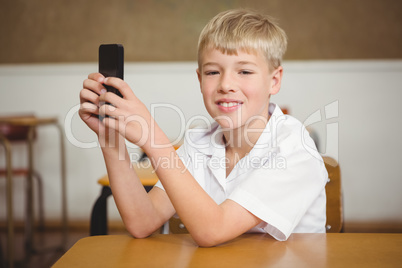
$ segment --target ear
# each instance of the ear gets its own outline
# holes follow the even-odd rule
[[[283,73],[283,68],[284,67],[280,66],[272,72],[272,83],[270,91],[270,94],[273,95],[277,94],[279,91],[280,90]]]
[[[196,71],[199,83],[200,83],[200,88],[201,86],[202,78],[199,68],[197,68]]]
[[[202,91],[202,76],[200,72],[199,68],[197,68],[196,71],[200,87],[201,93]]]

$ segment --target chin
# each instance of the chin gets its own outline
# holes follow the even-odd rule
[[[240,126],[241,128],[241,122],[237,122],[236,120],[232,120],[229,116],[227,119],[215,119],[216,122],[220,125],[222,129],[230,130],[234,130],[239,128]]]

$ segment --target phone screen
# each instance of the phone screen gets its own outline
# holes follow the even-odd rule
[[[120,44],[102,44],[99,48],[99,72],[106,77],[117,77],[123,80],[124,68],[124,47]],[[108,91],[112,92],[122,97],[122,96],[118,90],[112,87],[104,85]]]

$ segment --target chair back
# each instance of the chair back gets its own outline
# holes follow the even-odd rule
[[[24,141],[28,140],[29,130],[29,126],[16,125],[8,123],[0,123],[0,134],[4,137],[10,141],[14,142],[19,141]],[[24,118],[34,118],[36,117],[30,114],[29,115],[11,116],[2,116],[1,118],[13,119]],[[36,137],[36,133],[34,133],[34,138]]]
[[[325,190],[326,190],[327,202],[326,209],[327,207],[327,220],[326,227],[327,233],[337,233],[342,232],[343,228],[343,214],[342,193],[341,182],[340,169],[339,165],[335,159],[328,157],[323,157],[324,162],[328,173],[329,178]]]

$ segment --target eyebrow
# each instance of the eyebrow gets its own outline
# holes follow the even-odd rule
[[[218,66],[219,64],[215,62],[208,62],[204,64],[203,63],[202,67],[211,66]]]
[[[250,65],[248,64],[252,65],[257,66],[257,64],[253,62],[247,61],[239,61],[241,62],[237,62],[237,64],[242,65]]]
[[[238,61],[240,62],[236,62],[236,64],[241,65],[252,65],[257,66],[257,64],[253,62],[247,61]],[[217,66],[221,65],[215,62],[208,62],[204,64],[203,63],[202,67],[211,66]]]

